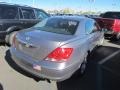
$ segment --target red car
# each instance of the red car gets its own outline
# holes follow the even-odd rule
[[[112,38],[114,38],[118,40],[120,39],[120,12],[107,12],[103,14],[102,13],[101,17],[97,18],[94,18],[99,24],[101,28],[103,28],[105,30],[105,34],[110,34]]]

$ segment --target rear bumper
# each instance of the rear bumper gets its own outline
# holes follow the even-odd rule
[[[74,72],[78,69],[80,65],[79,63],[73,64],[69,66],[64,66],[67,64],[63,63],[57,63],[49,61],[43,60],[37,61],[39,60],[35,60],[29,57],[22,53],[17,51],[16,49],[12,48],[10,50],[12,58],[16,63],[18,65],[23,69],[32,74],[38,77],[43,78],[44,78],[57,81],[62,81],[69,78],[70,77],[71,77]],[[33,69],[33,65],[38,65],[42,68],[41,69],[40,71]]]

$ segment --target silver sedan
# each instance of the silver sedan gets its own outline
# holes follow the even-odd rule
[[[86,17],[74,16],[54,16],[56,17],[51,17],[44,20],[33,27],[25,30],[23,30],[16,34],[14,38],[12,47],[10,49],[12,58],[21,68],[38,77],[40,77],[52,80],[58,81],[62,81],[69,78],[70,77],[78,70],[80,70],[81,74],[84,73],[86,67],[87,57],[90,52],[97,46],[102,44],[104,39],[104,35],[102,31],[100,30],[99,26],[96,22],[95,20]]]

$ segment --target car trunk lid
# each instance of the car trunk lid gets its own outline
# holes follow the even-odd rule
[[[63,45],[60,43],[64,43],[63,42],[71,39],[74,37],[71,35],[55,34],[55,33],[46,32],[38,30],[28,30],[30,31],[20,32],[17,36],[17,40],[15,41],[19,43],[16,46],[17,49],[22,52],[28,55],[37,60],[44,60],[48,54],[52,52],[55,49],[59,47],[61,46],[59,45]]]

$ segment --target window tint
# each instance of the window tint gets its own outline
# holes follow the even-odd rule
[[[24,20],[25,19],[35,19],[34,11],[32,9],[28,9],[22,8],[22,12]]]
[[[86,24],[85,28],[86,26],[86,33],[89,34],[93,32],[93,33],[99,31],[100,27],[99,26],[96,22],[91,21],[87,21]]]
[[[87,21],[85,26],[86,30],[86,33],[89,34],[91,33],[94,27],[94,22],[90,21]]]
[[[18,9],[16,7],[6,6],[0,6],[0,19],[18,19],[19,17],[18,13]]]
[[[49,17],[48,14],[41,10],[34,10],[36,11],[36,15],[37,19],[43,20],[44,19]]]
[[[68,35],[72,35],[76,32],[79,22],[80,21],[66,19],[60,18],[48,18],[50,19],[46,19],[34,26],[36,29],[37,27],[39,31],[40,30],[54,33],[63,34]]]

